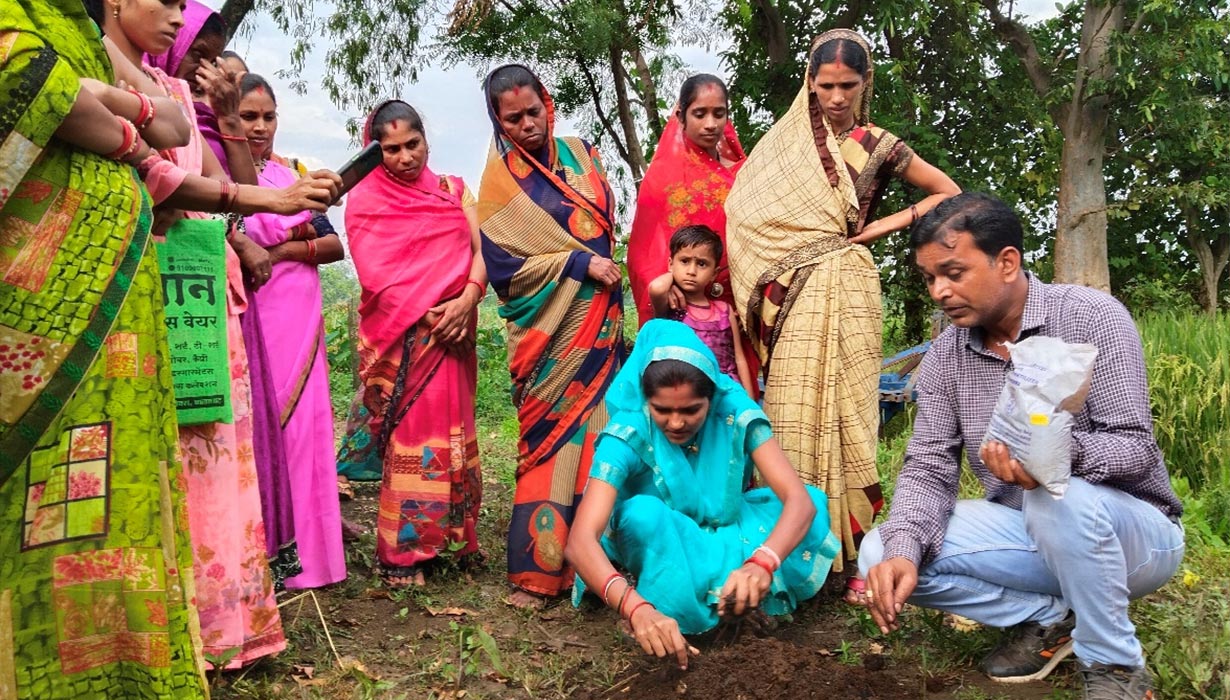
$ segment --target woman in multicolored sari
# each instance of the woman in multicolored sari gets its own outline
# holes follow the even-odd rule
[[[878,270],[865,244],[910,225],[916,218],[959,190],[948,176],[919,157],[900,139],[868,122],[873,76],[869,44],[859,34],[845,29],[826,32],[813,42],[806,79],[792,106],[759,142],[742,168],[726,202],[732,280],[736,304],[767,373],[764,408],[792,464],[806,482],[820,487],[828,496],[829,519],[843,544],[843,554],[834,561],[834,572],[843,572],[883,503],[875,461],[878,424],[878,378],[881,360],[881,306]],[[930,194],[904,210],[876,219],[873,215],[891,179],[900,178]]]
[[[290,472],[295,536],[302,573],[285,580],[286,588],[316,588],[346,579],[340,507],[337,492],[333,423],[325,348],[321,288],[318,266],[341,260],[345,254],[337,234],[319,235],[312,223],[311,210],[291,215],[259,214],[245,218],[247,235],[268,251],[272,262],[272,278],[255,292],[262,316],[262,339],[268,356]],[[278,123],[276,100],[272,88],[261,76],[247,72],[241,81],[239,113],[262,186],[281,189],[303,181],[296,172],[270,159]]]
[[[608,419],[602,396],[623,361],[621,274],[614,260],[613,197],[595,148],[578,138],[554,136],[554,103],[536,76],[522,65],[506,65],[490,73],[483,86],[496,135],[480,185],[478,212],[486,268],[507,325],[509,365],[521,430],[515,498],[508,543],[508,572],[514,590],[508,602],[521,607],[542,605],[544,598],[558,596],[572,586],[573,573],[562,556],[575,510],[585,483],[596,437]]]
[[[149,240],[152,215],[132,166],[152,153],[131,123],[118,119],[81,81],[103,86],[115,80],[99,34],[79,0],[8,0],[0,5],[0,94],[6,96],[0,125],[0,305],[0,613],[0,697],[20,699],[107,697],[202,699],[208,697],[197,629],[182,466],[178,460],[175,409],[158,268]],[[156,147],[174,147],[184,140],[160,140],[145,132]],[[188,122],[175,116],[187,135]]]
[[[689,77],[683,84],[676,109],[667,123],[638,192],[636,211],[628,244],[627,264],[631,287],[641,327],[655,315],[648,289],[650,282],[667,272],[670,255],[668,244],[671,235],[682,226],[697,224],[709,226],[725,242],[726,218],[724,203],[745,156],[729,116],[729,100],[725,84],[714,75],[700,74]],[[712,295],[730,305],[734,304],[726,256],[722,255]]]
[[[205,654],[216,657],[238,648],[228,663],[233,668],[285,649],[286,643],[274,595],[273,580],[266,562],[263,518],[253,447],[253,432],[248,360],[238,315],[246,309],[247,299],[239,257],[230,246],[226,246],[226,319],[233,421],[179,425],[181,457],[185,460],[189,523],[193,544],[197,599]],[[138,3],[117,12],[103,12],[101,25],[106,38],[123,58],[140,66],[153,85],[143,89],[172,98],[193,126],[197,121],[190,84],[141,61],[145,55],[155,56],[167,51],[161,26],[148,20],[147,10]],[[200,132],[194,128],[187,146],[162,151],[163,157],[188,174],[226,178]],[[188,218],[212,218],[203,212],[185,212]],[[153,0],[144,0],[153,10]]]
[[[702,633],[716,626],[722,617],[731,618],[759,610],[769,615],[787,615],[821,588],[840,544],[830,529],[822,491],[803,484],[775,439],[766,415],[735,380],[719,370],[717,358],[689,327],[676,321],[652,320],[642,328],[630,359],[614,380],[606,399],[612,418],[598,440],[591,473],[566,552],[586,586],[620,614],[645,652],[674,659],[685,668],[690,648],[681,635]],[[750,491],[754,471],[765,485]],[[627,579],[612,562],[632,576]]]
[[[464,558],[480,551],[476,528],[481,499],[481,480],[474,412],[477,372],[475,348],[476,306],[485,295],[486,271],[479,249],[476,202],[460,178],[435,174],[428,166],[428,146],[420,116],[408,103],[395,100],[383,102],[369,116],[363,131],[364,143],[380,142],[384,164],[351,190],[345,219],[349,245],[362,288],[359,333],[360,373],[376,451],[384,463],[377,527],[377,557],[383,579],[391,586],[424,585],[424,569],[446,552]]]

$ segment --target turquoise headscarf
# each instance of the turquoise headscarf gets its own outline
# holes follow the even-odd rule
[[[749,455],[748,434],[755,427],[761,435],[768,434],[768,418],[737,382],[718,370],[718,363],[712,351],[683,323],[666,320],[651,320],[637,334],[635,349],[613,381],[606,398],[611,417],[598,441],[617,439],[627,444],[652,471],[655,484],[670,507],[706,527],[715,527],[733,522],[738,515],[744,491],[750,480],[752,466]],[[672,443],[653,421],[641,385],[642,375],[651,363],[667,359],[680,361],[697,368],[717,386],[708,414],[694,444],[698,448],[691,461],[684,447]]]

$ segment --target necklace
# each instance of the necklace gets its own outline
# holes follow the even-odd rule
[[[266,158],[259,158],[254,161],[254,164],[257,171],[259,173],[263,171],[267,163],[268,162]]]
[[[838,133],[835,137],[836,142],[840,145],[844,143],[855,128],[856,128],[857,124],[852,124],[850,127]]]

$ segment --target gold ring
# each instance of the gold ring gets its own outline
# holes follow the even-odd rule
[[[874,591],[871,589],[867,589],[865,592],[865,598],[869,601],[874,599]]]

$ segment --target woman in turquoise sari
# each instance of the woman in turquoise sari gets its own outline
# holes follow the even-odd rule
[[[585,584],[625,619],[645,653],[673,657],[685,668],[690,648],[681,635],[702,633],[716,626],[721,618],[759,609],[770,615],[784,615],[818,592],[841,545],[829,529],[824,493],[802,483],[773,436],[766,415],[735,381],[720,372],[714,355],[685,324],[655,319],[641,328],[633,354],[613,382],[606,399],[611,418],[598,440],[589,479],[565,553]],[[751,489],[754,467],[765,487]],[[577,585],[573,602],[577,602],[583,586]],[[613,562],[632,576],[625,579]]]

